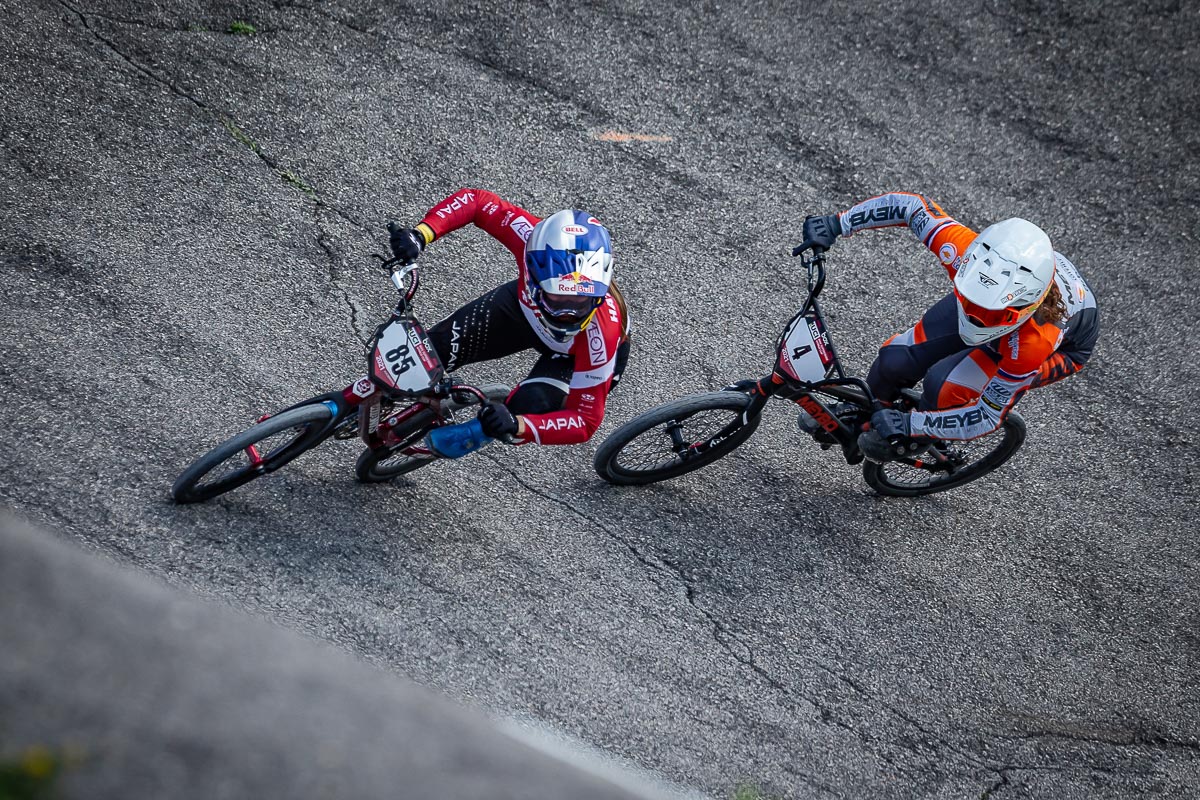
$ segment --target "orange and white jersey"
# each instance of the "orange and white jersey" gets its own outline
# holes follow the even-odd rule
[[[1062,325],[1042,324],[1032,317],[1015,330],[980,347],[958,365],[950,379],[952,391],[942,393],[936,410],[912,412],[912,433],[947,439],[970,439],[989,433],[1000,425],[1006,413],[1031,386],[1046,383],[1044,374],[1060,368],[1054,354],[1060,349],[1090,353],[1099,331],[1095,297],[1072,262],[1055,252],[1055,279],[1069,315]],[[979,234],[950,217],[934,202],[918,194],[895,192],[874,197],[855,205],[838,216],[845,237],[863,229],[906,226],[935,254],[952,281],[967,248]],[[918,324],[888,342],[912,345],[926,341],[922,323]]]

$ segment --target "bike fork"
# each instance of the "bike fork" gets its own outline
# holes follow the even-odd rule
[[[263,464],[264,460],[257,448],[255,444],[250,444],[245,450],[251,466],[258,467]],[[270,418],[272,415],[268,413],[262,415],[255,420],[255,424],[259,424]]]

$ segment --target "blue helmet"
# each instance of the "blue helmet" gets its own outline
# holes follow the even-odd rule
[[[612,279],[613,260],[610,236],[606,228],[594,217],[583,211],[570,209],[560,211],[544,219],[535,226],[526,244],[525,256],[528,275],[528,290],[535,307],[535,314],[545,329],[558,341],[565,341],[586,327],[606,296]]]

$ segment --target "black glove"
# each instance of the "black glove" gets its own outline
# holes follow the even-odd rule
[[[400,227],[396,222],[389,222],[388,226],[390,246],[394,256],[404,262],[411,262],[417,259],[425,247],[425,239],[420,232],[415,229]]]
[[[502,402],[493,400],[483,405],[478,414],[479,419],[484,434],[495,439],[502,439],[506,436],[511,437],[517,435],[519,424],[516,418]]]
[[[904,453],[906,449],[913,449],[913,444],[909,439],[911,432],[911,415],[892,409],[884,409],[873,413],[871,420],[871,428],[859,436],[857,441],[859,448],[865,457],[873,462],[882,463],[893,460]]]
[[[883,409],[874,413],[871,418],[871,425],[885,440],[892,441],[909,437],[911,432],[911,419],[909,415],[894,409]]]
[[[811,215],[805,218],[802,230],[804,242],[794,250],[798,252],[809,248],[818,248],[826,250],[832,247],[837,237],[843,233],[838,215],[832,214],[828,215]]]

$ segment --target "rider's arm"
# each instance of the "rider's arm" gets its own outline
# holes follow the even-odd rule
[[[959,257],[977,234],[948,215],[932,200],[917,194],[901,192],[896,192],[877,196],[861,202],[838,215],[843,237],[864,229],[907,226],[922,243],[938,256],[943,265],[952,277],[957,268]]]
[[[1001,369],[986,385],[978,399],[972,404],[954,408],[930,411],[913,411],[910,418],[911,435],[950,440],[968,440],[990,433],[1000,426],[1009,410],[1016,404],[1022,394],[1030,388],[1038,374],[1037,370],[1021,375],[1012,375]]]
[[[447,233],[472,223],[500,241],[518,258],[523,258],[525,242],[534,227],[540,219],[522,208],[499,197],[490,191],[473,188],[462,188],[430,209],[415,229],[425,238],[426,245]]]
[[[572,351],[575,358],[575,368],[563,409],[543,414],[522,414],[523,428],[519,435],[522,441],[540,444],[578,444],[590,439],[602,422],[624,324],[615,303],[610,296],[599,310],[596,318],[584,331],[577,335]]]
[[[1000,358],[996,369],[975,400],[960,407],[911,412],[911,435],[963,440],[970,439],[990,433],[1001,425],[1005,416],[1027,390],[1035,386],[1043,370],[1054,361],[1058,346],[1062,339],[1062,330],[1050,324],[1040,325],[1029,319],[1022,327],[994,342]]]

